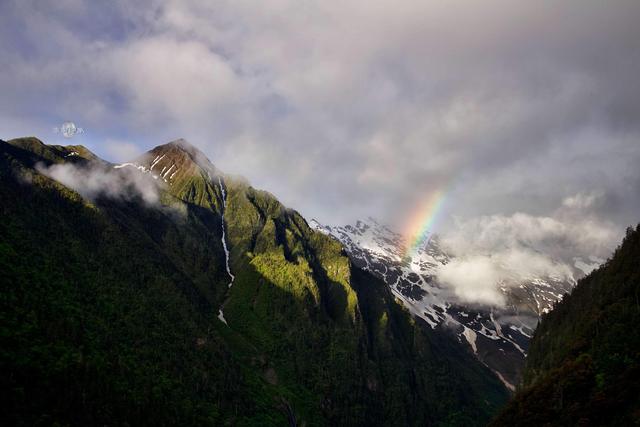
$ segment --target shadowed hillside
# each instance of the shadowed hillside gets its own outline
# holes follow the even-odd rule
[[[158,147],[127,165],[112,165],[98,159],[83,147],[49,147],[32,137],[0,143],[0,267],[3,277],[0,302],[0,364],[2,371],[3,424],[142,425],[482,425],[508,396],[501,383],[451,336],[418,323],[398,304],[383,283],[353,266],[338,242],[310,229],[300,214],[281,205],[271,194],[253,189],[245,180],[222,174],[196,149],[181,140]],[[222,234],[230,251],[229,266],[235,280],[230,288]],[[216,316],[222,308],[227,324]]]
[[[572,293],[556,304],[553,311],[543,318],[535,333],[527,361],[524,386],[492,425],[498,426],[581,425],[640,425],[640,302],[640,226],[629,228],[623,242],[604,265],[580,281]]]

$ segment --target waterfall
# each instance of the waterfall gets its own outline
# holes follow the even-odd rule
[[[222,230],[222,243],[225,255],[225,262],[226,270],[230,278],[230,281],[227,288],[231,288],[235,279],[235,277],[231,271],[230,266],[230,254],[227,246],[226,237],[225,223],[224,218],[226,210],[227,203],[226,198],[226,192],[222,183],[221,177],[218,175],[218,181],[222,196],[221,224]],[[223,311],[221,306],[217,317],[223,322],[227,324]]]

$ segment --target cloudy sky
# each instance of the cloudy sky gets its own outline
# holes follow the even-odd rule
[[[246,176],[257,187],[268,189],[288,205],[329,224],[342,224],[370,215],[401,228],[432,193],[442,189],[446,194],[439,227],[477,237],[488,228],[520,242],[522,229],[552,224],[554,242],[589,243],[586,252],[605,254],[626,225],[640,220],[640,1],[618,1],[351,1],[280,0],[274,1],[113,1],[109,2],[2,0],[0,4],[0,50],[3,62],[0,78],[0,139],[34,134],[49,143],[67,143],[51,129],[70,119],[86,130],[71,142],[83,144],[110,161],[123,161],[159,144],[182,137],[201,148],[221,170]],[[547,242],[546,234],[535,241]]]

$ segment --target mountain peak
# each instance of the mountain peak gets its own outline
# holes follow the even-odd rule
[[[183,178],[201,175],[206,175],[209,177],[219,175],[220,171],[214,166],[204,153],[186,140],[181,138],[155,147],[132,161],[118,166],[119,167],[131,166],[152,174],[154,178],[158,178],[170,184]]]
[[[188,156],[193,161],[197,163],[209,164],[211,163],[204,153],[203,153],[196,147],[184,139],[180,138],[169,142],[165,144],[157,146],[150,150],[147,154],[151,153],[157,155],[166,155],[176,157],[183,157]]]
[[[169,142],[163,145],[159,146],[160,147],[174,148],[179,149],[191,154],[201,153],[199,149],[190,143],[186,139],[180,138]]]
[[[4,142],[20,149],[27,151],[47,160],[53,162],[57,162],[82,159],[84,160],[101,161],[96,155],[83,145],[47,145],[36,137],[31,136],[12,139]]]

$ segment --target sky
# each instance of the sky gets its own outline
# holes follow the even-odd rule
[[[182,137],[201,149],[224,172],[246,176],[255,187],[269,190],[288,206],[325,224],[345,224],[370,215],[401,230],[435,192],[444,194],[435,232],[449,233],[451,245],[461,253],[524,241],[534,226],[543,234],[530,241],[546,250],[566,241],[575,252],[606,257],[628,225],[640,222],[640,4],[636,1],[412,1],[350,0],[202,1],[198,0],[122,2],[0,0],[0,52],[4,61],[0,75],[0,139],[35,135],[47,143],[83,144],[102,157],[115,162],[129,160],[157,145]],[[66,141],[52,130],[66,120],[72,120],[86,132]]]

